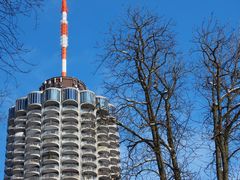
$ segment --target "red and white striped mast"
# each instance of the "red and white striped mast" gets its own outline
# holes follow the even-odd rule
[[[62,0],[62,12],[61,29],[61,49],[62,47],[61,51],[62,65],[62,76],[65,77],[67,76],[67,55],[68,39],[68,29],[67,12],[68,14],[67,2],[66,0]]]

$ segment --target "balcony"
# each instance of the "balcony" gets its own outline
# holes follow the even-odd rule
[[[113,149],[119,148],[119,143],[114,141],[111,141],[110,144],[110,148]]]
[[[25,157],[28,159],[32,159],[30,158],[35,159],[39,159],[40,157],[40,150],[31,150],[25,153]]]
[[[62,173],[71,171],[72,172],[77,172],[78,174],[79,170],[79,166],[80,165],[71,163],[69,164],[63,163],[62,166]]]
[[[27,113],[27,115],[28,119],[35,118],[41,118],[41,110],[35,109],[36,110],[32,110]]]
[[[31,136],[35,134],[41,133],[41,126],[34,126],[32,127],[27,127],[26,130],[26,134],[27,136]]]
[[[97,174],[96,167],[92,166],[82,166],[82,175],[88,175],[97,176]]]
[[[26,124],[26,127],[30,127],[41,126],[41,118],[36,118],[34,119],[29,119]]]
[[[85,130],[86,131],[90,130],[95,131],[95,126],[96,128],[95,123],[95,122],[91,120],[90,119],[90,124],[89,122],[85,123],[87,122],[82,122],[81,125],[82,132],[83,131]]]
[[[26,143],[30,143],[39,142],[39,144],[41,140],[40,135],[41,134],[36,134],[33,136],[28,136],[26,139]]]
[[[59,180],[59,174],[57,173],[46,173],[48,174],[43,174],[42,176],[42,180]]]
[[[50,88],[46,89],[43,93],[43,102],[45,106],[59,105],[61,97],[61,90],[57,88]]]
[[[16,113],[16,116],[20,116],[26,114],[27,106],[28,104],[27,97],[22,97],[24,98],[20,98],[16,100],[16,105],[15,109]]]
[[[97,138],[101,138],[100,139],[102,138],[108,140],[108,133],[102,132],[98,132],[97,134]]]
[[[87,155],[89,156],[84,155],[82,158],[82,164],[85,166],[95,166],[96,164],[96,156],[91,156]]]
[[[109,176],[111,171],[109,167],[107,166],[109,165],[99,164],[98,169],[98,175],[104,175]]]
[[[103,155],[105,156],[99,156],[98,158],[98,162],[101,166],[102,163],[103,165],[108,167],[110,165],[109,156],[105,154]]]
[[[17,175],[13,175],[11,180],[24,180],[23,174],[15,174]]]
[[[79,150],[78,146],[62,146],[62,153],[64,154],[77,153],[78,155]]]
[[[92,131],[87,132],[85,130],[84,133],[82,131],[81,138],[82,136],[82,141],[92,142],[95,143],[96,142],[95,137],[95,132],[94,131],[90,132]]]
[[[20,147],[21,149],[21,147],[24,148],[25,146],[25,141],[14,141],[13,145],[15,149],[16,148]]]
[[[18,166],[13,166],[13,174],[16,174],[21,173],[25,170],[24,169],[23,165],[16,165]]]
[[[96,99],[96,106],[98,110],[98,113],[105,115],[107,115],[109,110],[109,105],[108,107],[109,102],[108,104],[108,99],[104,97],[100,96],[97,96]]]
[[[59,124],[55,122],[56,123],[46,123],[42,126],[42,130],[48,130],[59,129]]]
[[[120,133],[115,132],[117,133],[110,133],[109,136],[111,141],[118,141],[120,139],[119,134]]]
[[[98,147],[105,147],[109,148],[109,143],[107,142],[99,142],[97,143]]]
[[[59,166],[55,164],[49,164],[47,165],[43,165],[41,169],[41,173],[45,174],[48,173],[59,173]]]
[[[84,148],[83,146],[82,150],[83,156],[88,155],[96,157],[96,153],[95,155],[96,151],[96,148],[95,147],[93,148]]]
[[[27,118],[26,116],[19,116],[15,118],[14,121],[15,124],[21,123],[25,123]]]
[[[25,178],[29,178],[34,179],[33,176],[39,176],[40,174],[40,169],[38,168],[27,168],[29,169],[25,169],[24,173],[25,173],[24,177],[25,175]]]
[[[57,114],[49,114],[51,115],[46,115],[42,118],[42,122],[43,124],[47,123],[51,123],[51,122],[55,123],[59,123],[60,121],[59,115]]]
[[[115,165],[118,166],[120,162],[120,159],[113,157],[111,157],[110,160],[111,165]]]
[[[62,138],[73,138],[78,139],[78,137],[79,133],[76,131],[66,130],[62,132]]]
[[[44,149],[40,152],[44,155],[45,154],[50,154],[48,153],[55,154],[59,155],[59,148],[57,147],[45,147],[47,148],[42,148]]]
[[[110,165],[111,172],[112,174],[115,173],[120,173],[121,170],[120,165]]]
[[[73,173],[75,172],[64,172],[62,175],[62,180],[79,180],[80,179],[79,174],[78,172]]]
[[[42,92],[38,91],[35,91],[28,94],[28,104],[29,108],[33,108],[31,109],[41,107],[42,101]]]
[[[110,152],[109,153],[109,148],[104,146],[100,146],[99,148],[98,146],[97,153],[99,154],[103,154],[101,153],[105,154],[103,153],[109,154]]]
[[[26,147],[25,147],[27,151],[33,149],[40,149],[40,143],[30,143],[26,144]]]
[[[114,156],[119,156],[120,154],[120,153],[119,149],[110,149],[110,152],[111,156],[116,157]]]
[[[42,141],[43,140],[46,139],[55,138],[55,139],[59,138],[59,134],[58,130],[47,130],[49,131],[45,131],[41,136]]]
[[[43,164],[50,164],[55,163],[55,164],[59,163],[59,156],[57,155],[47,155],[43,156],[42,160]]]
[[[74,88],[66,88],[62,90],[62,101],[63,105],[73,105],[77,106],[78,105],[78,101],[79,93],[78,89]]]
[[[78,107],[74,106],[66,106],[62,108],[62,113],[65,114],[69,114],[74,113],[72,114],[78,115],[79,109],[78,111]]]
[[[47,139],[43,140],[42,145],[43,149],[44,147],[55,146],[59,146],[59,140],[55,138],[53,139]]]
[[[81,119],[82,123],[83,124],[91,126],[94,126],[95,128],[95,121],[93,117],[93,119],[89,118],[83,118]]]
[[[79,156],[77,155],[63,155],[62,158],[62,163],[79,163]]]
[[[99,176],[99,180],[112,180],[110,176],[108,175],[99,175],[98,178]],[[115,179],[114,178],[114,180],[115,180]]]
[[[60,110],[58,106],[48,106],[44,108],[43,111],[43,115],[50,113],[55,113],[59,114],[60,112]]]
[[[18,148],[20,149],[15,149],[13,152],[14,156],[16,156],[24,154],[25,150],[24,152],[24,149]]]
[[[78,123],[68,122],[64,122],[62,125],[62,129],[65,130],[78,130],[79,128],[79,127]]]
[[[13,164],[23,164],[24,160],[24,156],[20,157],[19,156],[14,158],[13,159]]]
[[[94,109],[96,104],[96,101],[94,92],[87,90],[83,91],[81,91],[80,94],[80,98],[81,108],[83,109],[87,108],[85,109]]]
[[[40,160],[36,159],[28,159],[30,160],[26,160],[24,163],[24,165],[26,168],[40,166]]]
[[[26,125],[22,123],[20,124],[16,124],[14,128],[15,133],[18,132],[24,132],[26,127]]]
[[[78,115],[74,114],[70,113],[72,114],[66,114],[62,115],[62,122],[69,122],[78,123]]]

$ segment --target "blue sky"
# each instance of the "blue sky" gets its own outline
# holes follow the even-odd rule
[[[201,24],[202,20],[213,12],[215,16],[225,23],[229,23],[233,26],[240,25],[240,13],[239,9],[240,5],[240,0],[100,0],[90,0],[86,1],[78,0],[68,0],[69,10],[69,37],[68,60],[68,75],[76,77],[84,81],[88,88],[99,94],[102,93],[101,83],[103,78],[100,73],[94,74],[97,56],[102,51],[96,47],[97,42],[102,42],[109,27],[112,22],[117,23],[118,19],[124,15],[125,11],[129,6],[134,7],[143,7],[151,10],[158,14],[172,19],[176,24],[176,30],[179,47],[186,53],[186,57],[190,59],[187,55],[192,45],[191,43],[192,33],[195,27]],[[23,17],[19,18],[19,22],[22,32],[20,37],[25,44],[32,51],[26,55],[27,60],[36,65],[30,68],[31,72],[27,74],[17,74],[17,78],[18,86],[12,85],[11,91],[11,95],[8,99],[6,104],[2,110],[7,112],[7,107],[11,105],[17,97],[25,96],[29,92],[33,90],[37,90],[44,80],[54,76],[59,76],[61,72],[60,41],[60,20],[61,16],[60,11],[60,0],[47,0],[39,14],[37,24],[34,23],[34,19]],[[6,120],[0,123],[0,139],[1,143],[0,150],[0,179],[3,179],[3,174],[5,154]],[[3,74],[0,74],[2,80],[4,79]]]

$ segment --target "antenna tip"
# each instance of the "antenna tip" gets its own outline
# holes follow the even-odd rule
[[[67,4],[67,0],[62,0],[62,12],[67,12],[68,11]]]

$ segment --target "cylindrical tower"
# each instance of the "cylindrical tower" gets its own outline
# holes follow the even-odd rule
[[[5,167],[5,180],[9,179],[50,180],[58,180],[62,179],[67,180],[102,180],[119,179],[120,168],[119,159],[119,136],[115,118],[112,112],[113,106],[109,104],[107,98],[100,96],[96,96],[94,92],[90,91],[75,78],[66,77],[65,80],[58,78],[54,78],[49,80],[40,87],[41,91],[36,91],[29,93],[27,97],[17,99],[16,103],[16,107],[10,108],[9,112],[8,129],[7,148]]]

